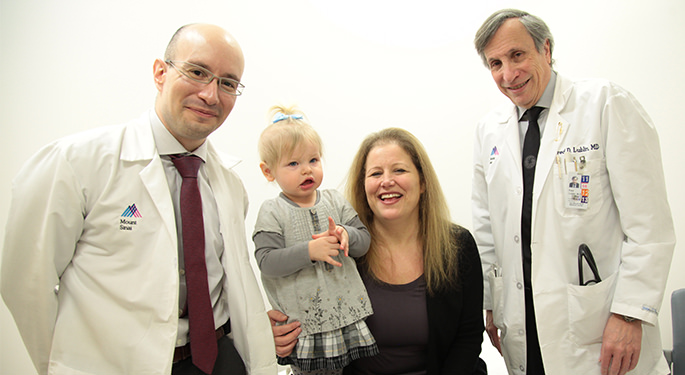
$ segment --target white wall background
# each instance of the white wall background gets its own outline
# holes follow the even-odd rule
[[[355,148],[368,133],[391,125],[406,128],[419,137],[428,149],[448,198],[454,221],[470,228],[470,191],[473,130],[478,119],[503,98],[471,45],[474,33],[483,20],[497,8],[518,7],[544,18],[556,38],[556,70],[571,78],[602,77],[614,80],[634,93],[655,120],[660,136],[669,196],[679,238],[685,233],[682,163],[678,159],[685,131],[679,111],[685,98],[683,59],[685,3],[681,0],[581,0],[564,2],[484,0],[471,2],[386,0],[267,0],[233,1],[229,0],[161,1],[129,0],[0,0],[0,145],[4,161],[0,165],[0,228],[7,223],[12,179],[23,162],[41,146],[61,136],[99,126],[127,121],[151,107],[156,93],[151,75],[153,59],[161,57],[168,40],[178,26],[193,22],[211,22],[225,27],[241,42],[246,58],[245,91],[226,123],[212,137],[216,146],[245,159],[237,168],[250,194],[251,206],[246,229],[249,235],[260,203],[279,192],[259,174],[256,140],[266,122],[266,111],[272,104],[296,102],[305,110],[326,145],[324,187],[341,188]],[[33,369],[6,307],[0,302],[0,374],[33,374]],[[685,286],[685,276],[677,266],[685,264],[682,241],[677,246],[660,318],[665,348],[672,347],[669,293]],[[483,348],[492,374],[504,373],[502,363],[486,339]]]

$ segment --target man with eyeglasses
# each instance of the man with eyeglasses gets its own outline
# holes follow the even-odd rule
[[[140,118],[124,125],[98,129],[58,140],[42,149],[28,161],[14,181],[12,205],[6,231],[2,265],[2,296],[14,318],[35,367],[40,374],[273,374],[277,372],[273,339],[263,299],[249,262],[244,225],[248,199],[240,178],[231,169],[238,160],[219,153],[206,138],[226,120],[242,90],[243,54],[235,38],[215,25],[195,24],[181,27],[171,39],[163,59],[154,61],[153,77],[158,93],[154,108]]]

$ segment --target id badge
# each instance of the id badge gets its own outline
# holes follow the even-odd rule
[[[566,208],[582,209],[586,210],[588,207],[590,195],[589,187],[590,175],[586,175],[581,172],[576,172],[574,171],[567,174],[565,201]]]

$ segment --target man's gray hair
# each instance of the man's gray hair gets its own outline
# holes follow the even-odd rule
[[[505,21],[512,18],[518,18],[534,41],[537,51],[543,53],[546,40],[549,40],[550,46],[550,55],[551,57],[554,45],[553,37],[548,27],[543,20],[538,17],[517,9],[502,9],[492,14],[482,25],[477,32],[474,41],[475,47],[485,66],[488,67],[488,63],[484,51],[486,47],[495,34]],[[554,61],[552,58],[550,65],[553,65]]]

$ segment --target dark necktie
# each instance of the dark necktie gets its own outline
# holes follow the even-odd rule
[[[187,294],[187,299],[191,355],[193,364],[206,373],[211,374],[218,354],[213,314],[209,292],[205,255],[205,245],[202,204],[197,178],[198,171],[203,160],[195,155],[171,155],[171,159],[183,179],[181,188],[180,201],[182,225],[183,248]]]
[[[543,107],[532,107],[525,112],[529,123],[525,136],[523,145],[522,162],[524,190],[522,207],[521,226],[522,251],[526,309],[527,366],[526,373],[531,375],[544,374],[544,369],[541,356],[534,310],[531,280],[531,234],[532,202],[535,170],[540,143],[540,129],[537,121]]]
[[[522,235],[524,244],[530,245],[531,224],[532,210],[532,201],[534,180],[535,170],[540,142],[540,129],[537,121],[540,114],[543,109],[542,107],[532,107],[526,111],[525,116],[527,116],[529,124],[525,136],[524,140],[522,158],[523,180],[524,188],[522,217],[521,221]]]

